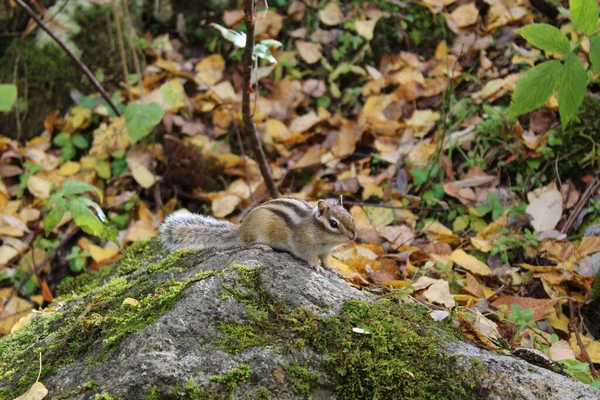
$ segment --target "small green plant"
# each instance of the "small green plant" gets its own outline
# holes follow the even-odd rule
[[[60,133],[54,138],[53,143],[61,148],[61,161],[67,161],[73,159],[77,154],[77,149],[84,150],[89,147],[89,142],[83,135],[79,134],[71,134],[64,132]]]
[[[102,203],[103,197],[102,191],[97,187],[81,181],[70,180],[65,182],[60,190],[55,190],[47,202],[45,208],[48,212],[43,219],[44,228],[47,236],[61,220],[66,211],[70,211],[74,221],[84,232],[105,239],[114,241],[116,238],[117,230],[105,224],[107,220],[102,210],[98,204],[90,198],[82,195],[89,192],[96,193]]]
[[[527,113],[543,106],[552,95],[556,93],[561,118],[564,126],[575,118],[587,92],[588,78],[588,73],[595,72],[600,72],[600,37],[596,28],[598,21],[598,5],[596,0],[569,0],[570,11],[563,10],[563,14],[567,14],[573,24],[585,36],[580,36],[578,43],[572,44],[568,37],[555,27],[544,23],[538,23],[527,25],[517,30],[529,43],[548,53],[557,53],[562,55],[560,60],[550,60],[537,65],[526,72],[517,82],[509,111],[512,116],[516,116]],[[589,40],[589,59],[591,65],[587,71],[579,56],[585,56],[582,45],[587,36]]]
[[[38,172],[45,170],[41,165],[35,164],[25,161],[23,165],[26,171],[20,176],[20,180],[19,189],[17,192],[17,198],[22,198],[27,188],[27,184],[30,178]]]
[[[532,319],[535,312],[533,309],[523,309],[517,304],[512,304],[512,312],[509,314],[508,319],[513,322],[514,322],[517,327],[517,331],[515,336],[518,337],[524,329],[531,327],[534,322]]]
[[[588,363],[577,361],[579,360],[562,360],[558,362],[562,365],[564,370],[567,374],[580,381],[598,389],[600,389],[600,378],[594,379],[590,371]]]
[[[82,271],[87,265],[87,257],[91,256],[90,252],[84,251],[77,245],[72,247],[71,251],[64,260],[68,261],[69,267],[71,271],[77,273]]]

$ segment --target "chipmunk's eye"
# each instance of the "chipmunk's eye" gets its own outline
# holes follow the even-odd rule
[[[338,222],[332,219],[330,219],[329,222],[330,226],[335,229],[339,228],[339,226]]]

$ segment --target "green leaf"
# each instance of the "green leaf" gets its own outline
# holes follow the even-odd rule
[[[542,106],[550,97],[555,91],[558,85],[562,64],[557,60],[551,60],[538,65],[529,70],[522,75],[517,82],[513,96],[513,101],[509,109],[510,116],[517,116],[534,110]]]
[[[71,142],[71,135],[65,132],[62,132],[60,133],[54,137],[53,142],[56,146],[63,147]]]
[[[67,142],[62,148],[61,152],[63,160],[70,160],[74,158],[77,154],[77,152],[75,148],[72,143],[73,142]]]
[[[107,222],[106,216],[101,208],[97,203],[90,199],[86,197],[80,197],[79,199],[89,207],[93,208],[94,209],[99,220],[103,222]]]
[[[103,194],[101,190],[97,187],[82,181],[73,180],[69,180],[64,182],[60,191],[65,195],[69,196],[70,195],[75,195],[84,193],[89,192],[93,192],[97,193],[99,197],[101,202],[103,201]]]
[[[413,182],[415,186],[419,186],[423,184],[428,181],[429,175],[429,171],[426,169],[421,168],[417,168],[412,170],[411,173],[413,177]]]
[[[587,75],[584,67],[580,59],[574,54],[567,54],[563,59],[563,64],[560,79],[561,84],[559,85],[557,97],[560,115],[563,123],[565,125],[576,116],[579,108],[582,103],[587,92]]]
[[[525,38],[528,42],[544,51],[567,53],[571,50],[569,39],[557,28],[545,23],[538,24],[529,24],[515,31]]]
[[[68,201],[61,197],[56,199],[53,203],[53,207],[47,215],[43,219],[43,223],[46,236],[54,229],[61,220],[65,212],[67,211]]]
[[[575,27],[588,36],[589,36],[595,31],[598,20],[598,9],[597,0],[570,0],[569,3],[571,18]]]
[[[594,36],[589,38],[590,46],[590,50],[589,54],[590,60],[592,64],[593,70],[594,72],[599,73],[600,71],[600,36]]]
[[[86,149],[90,146],[88,141],[83,135],[79,134],[74,134],[72,137],[72,142],[74,146],[80,149]]]
[[[151,133],[152,129],[161,121],[165,111],[156,103],[154,102],[148,105],[144,104],[131,104],[126,107],[124,115],[126,128],[132,143],[134,143]]]
[[[88,205],[81,196],[80,198],[76,198],[70,201],[69,206],[74,222],[85,232],[102,238],[102,236],[105,226],[88,207]]]
[[[6,112],[10,111],[16,101],[17,97],[17,86],[13,84],[0,84],[0,112]]]
[[[103,179],[109,179],[111,176],[111,167],[110,163],[106,160],[98,160],[97,163],[96,168],[96,172],[97,172],[99,177]]]

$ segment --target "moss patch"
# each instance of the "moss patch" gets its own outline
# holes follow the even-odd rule
[[[170,278],[170,270],[176,268],[177,262],[184,252],[175,252],[161,262],[151,264],[144,270],[144,263],[149,263],[152,258],[159,256],[154,250],[155,242],[146,242],[133,247],[126,252],[121,263],[109,268],[116,276],[110,277],[103,273],[77,277],[64,288],[69,293],[58,300],[70,299],[78,304],[65,312],[59,312],[52,316],[35,320],[25,329],[0,339],[0,399],[14,398],[15,393],[23,393],[35,381],[38,371],[38,354],[43,353],[42,379],[56,369],[87,356],[88,363],[102,363],[123,339],[147,326],[163,314],[178,300],[181,293],[189,284],[216,275],[216,271],[204,271],[182,281]],[[152,267],[154,273],[162,276],[156,277],[146,271]],[[138,302],[124,302],[132,298]]]
[[[224,294],[246,305],[250,323],[224,324],[219,328],[224,336],[216,341],[222,348],[236,354],[250,347],[269,345],[277,348],[284,352],[302,349],[305,345],[327,356],[324,366],[329,378],[336,386],[336,395],[341,399],[403,398],[408,399],[463,399],[476,398],[474,391],[478,367],[473,364],[469,368],[459,366],[457,359],[443,350],[443,342],[456,339],[459,335],[449,321],[432,325],[426,309],[421,306],[402,304],[398,298],[393,297],[371,301],[349,301],[344,304],[339,315],[323,319],[317,316],[313,311],[304,309],[288,311],[281,301],[262,288],[260,274],[261,270],[238,266],[239,280],[234,286],[224,286]],[[292,364],[283,367],[294,391],[302,397],[309,397],[312,390],[320,381],[322,377],[309,371],[305,366]],[[356,333],[353,328],[365,329],[366,333]]]

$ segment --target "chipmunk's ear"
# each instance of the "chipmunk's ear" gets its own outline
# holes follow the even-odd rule
[[[343,207],[343,195],[340,195],[339,201],[339,205]]]
[[[318,214],[320,216],[322,216],[327,209],[329,209],[329,205],[326,201],[322,200],[319,200],[317,204]]]

